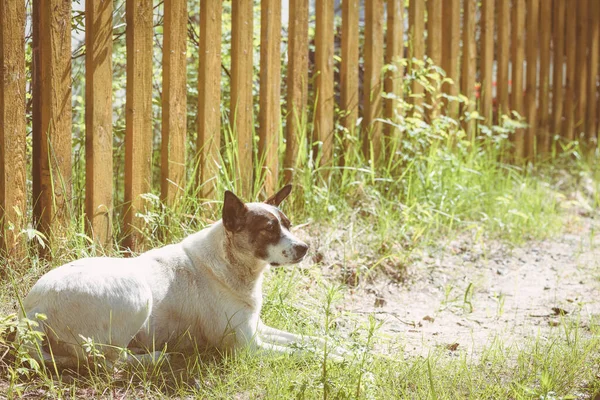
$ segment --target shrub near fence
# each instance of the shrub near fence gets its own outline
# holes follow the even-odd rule
[[[368,0],[362,10],[358,0],[341,0],[341,49],[335,48],[336,1],[320,0],[310,9],[308,0],[289,0],[287,77],[281,77],[281,0],[261,0],[258,157],[263,169],[253,168],[253,48],[253,0],[237,0],[232,3],[230,124],[238,151],[236,171],[243,196],[250,196],[254,182],[263,182],[265,192],[271,192],[281,179],[292,180],[295,158],[302,143],[297,139],[306,125],[307,105],[314,106],[313,139],[320,149],[318,161],[325,166],[334,162],[335,102],[339,97],[340,122],[348,135],[362,135],[363,149],[373,162],[385,155],[385,136],[398,134],[389,126],[382,127],[381,117],[393,119],[398,110],[398,89],[405,70],[382,67],[404,57],[431,57],[456,84],[443,86],[448,95],[456,97],[459,88],[470,101],[460,109],[459,103],[450,101],[446,109],[449,114],[468,113],[472,118],[464,127],[467,134],[474,136],[479,115],[490,123],[513,110],[528,120],[530,128],[518,130],[514,137],[515,159],[526,160],[549,151],[555,135],[595,145],[598,129],[598,67],[600,4],[597,0],[411,0],[406,11],[404,0]],[[59,236],[66,224],[71,191],[71,2],[67,0],[33,1],[32,128],[33,158],[26,160],[25,0],[0,1],[0,62],[3,78],[0,82],[0,207],[2,246],[15,256],[23,251],[22,231],[27,225],[27,168],[32,167],[32,199],[34,220],[41,231]],[[86,183],[85,211],[91,236],[101,245],[111,242],[113,206],[112,55],[113,1],[85,1],[86,37]],[[140,239],[136,231],[143,223],[137,215],[144,205],[141,195],[151,190],[153,0],[126,0],[127,46],[125,210],[123,225],[127,245],[136,248]],[[187,0],[164,0],[162,105],[161,194],[166,204],[176,203],[186,184],[186,44]],[[214,187],[223,140],[220,111],[221,53],[223,2],[219,0],[201,0],[198,79],[197,160],[187,160],[187,165],[196,165],[203,198],[217,197]],[[279,166],[279,128],[285,125],[285,163]],[[337,51],[341,52],[339,93],[335,93],[334,71]],[[287,80],[287,109],[281,112],[281,79]],[[423,89],[415,81],[411,102],[419,106]],[[315,38],[309,38],[309,10],[315,10]],[[309,75],[309,43],[314,39],[314,67]],[[308,99],[309,83],[314,79],[314,98]],[[255,171],[262,171],[264,180],[253,176]],[[383,90],[397,96],[381,98]]]

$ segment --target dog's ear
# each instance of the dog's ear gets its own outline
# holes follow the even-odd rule
[[[243,202],[231,191],[225,191],[224,202],[222,212],[222,218],[224,227],[229,231],[236,232],[240,230],[243,226],[247,208]]]
[[[277,207],[288,197],[292,189],[292,186],[293,185],[289,184],[285,186],[275,194],[267,199],[264,203]]]

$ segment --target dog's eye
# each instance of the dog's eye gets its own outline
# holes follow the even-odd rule
[[[262,229],[267,232],[272,233],[276,231],[276,225],[271,223],[269,224],[268,224]]]

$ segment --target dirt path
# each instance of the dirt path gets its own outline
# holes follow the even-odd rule
[[[580,318],[579,323],[584,329],[592,318],[600,319],[600,234],[600,221],[584,217],[569,217],[567,232],[555,239],[513,248],[494,242],[483,245],[467,238],[462,238],[440,246],[438,250],[430,250],[408,266],[410,279],[406,284],[396,283],[385,274],[348,291],[342,303],[348,320],[364,320],[372,312],[383,324],[380,332],[404,349],[406,356],[426,355],[432,347],[441,346],[453,351],[457,349],[476,354],[496,338],[501,338],[504,344],[522,343],[524,339],[543,336],[551,330],[561,329],[561,318]],[[331,279],[340,279],[339,271],[325,263],[323,272]],[[345,322],[349,329],[352,322]]]

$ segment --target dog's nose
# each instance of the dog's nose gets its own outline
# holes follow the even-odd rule
[[[306,244],[301,242],[301,243],[294,244],[293,248],[297,258],[303,258],[306,254],[308,250],[309,246]]]

